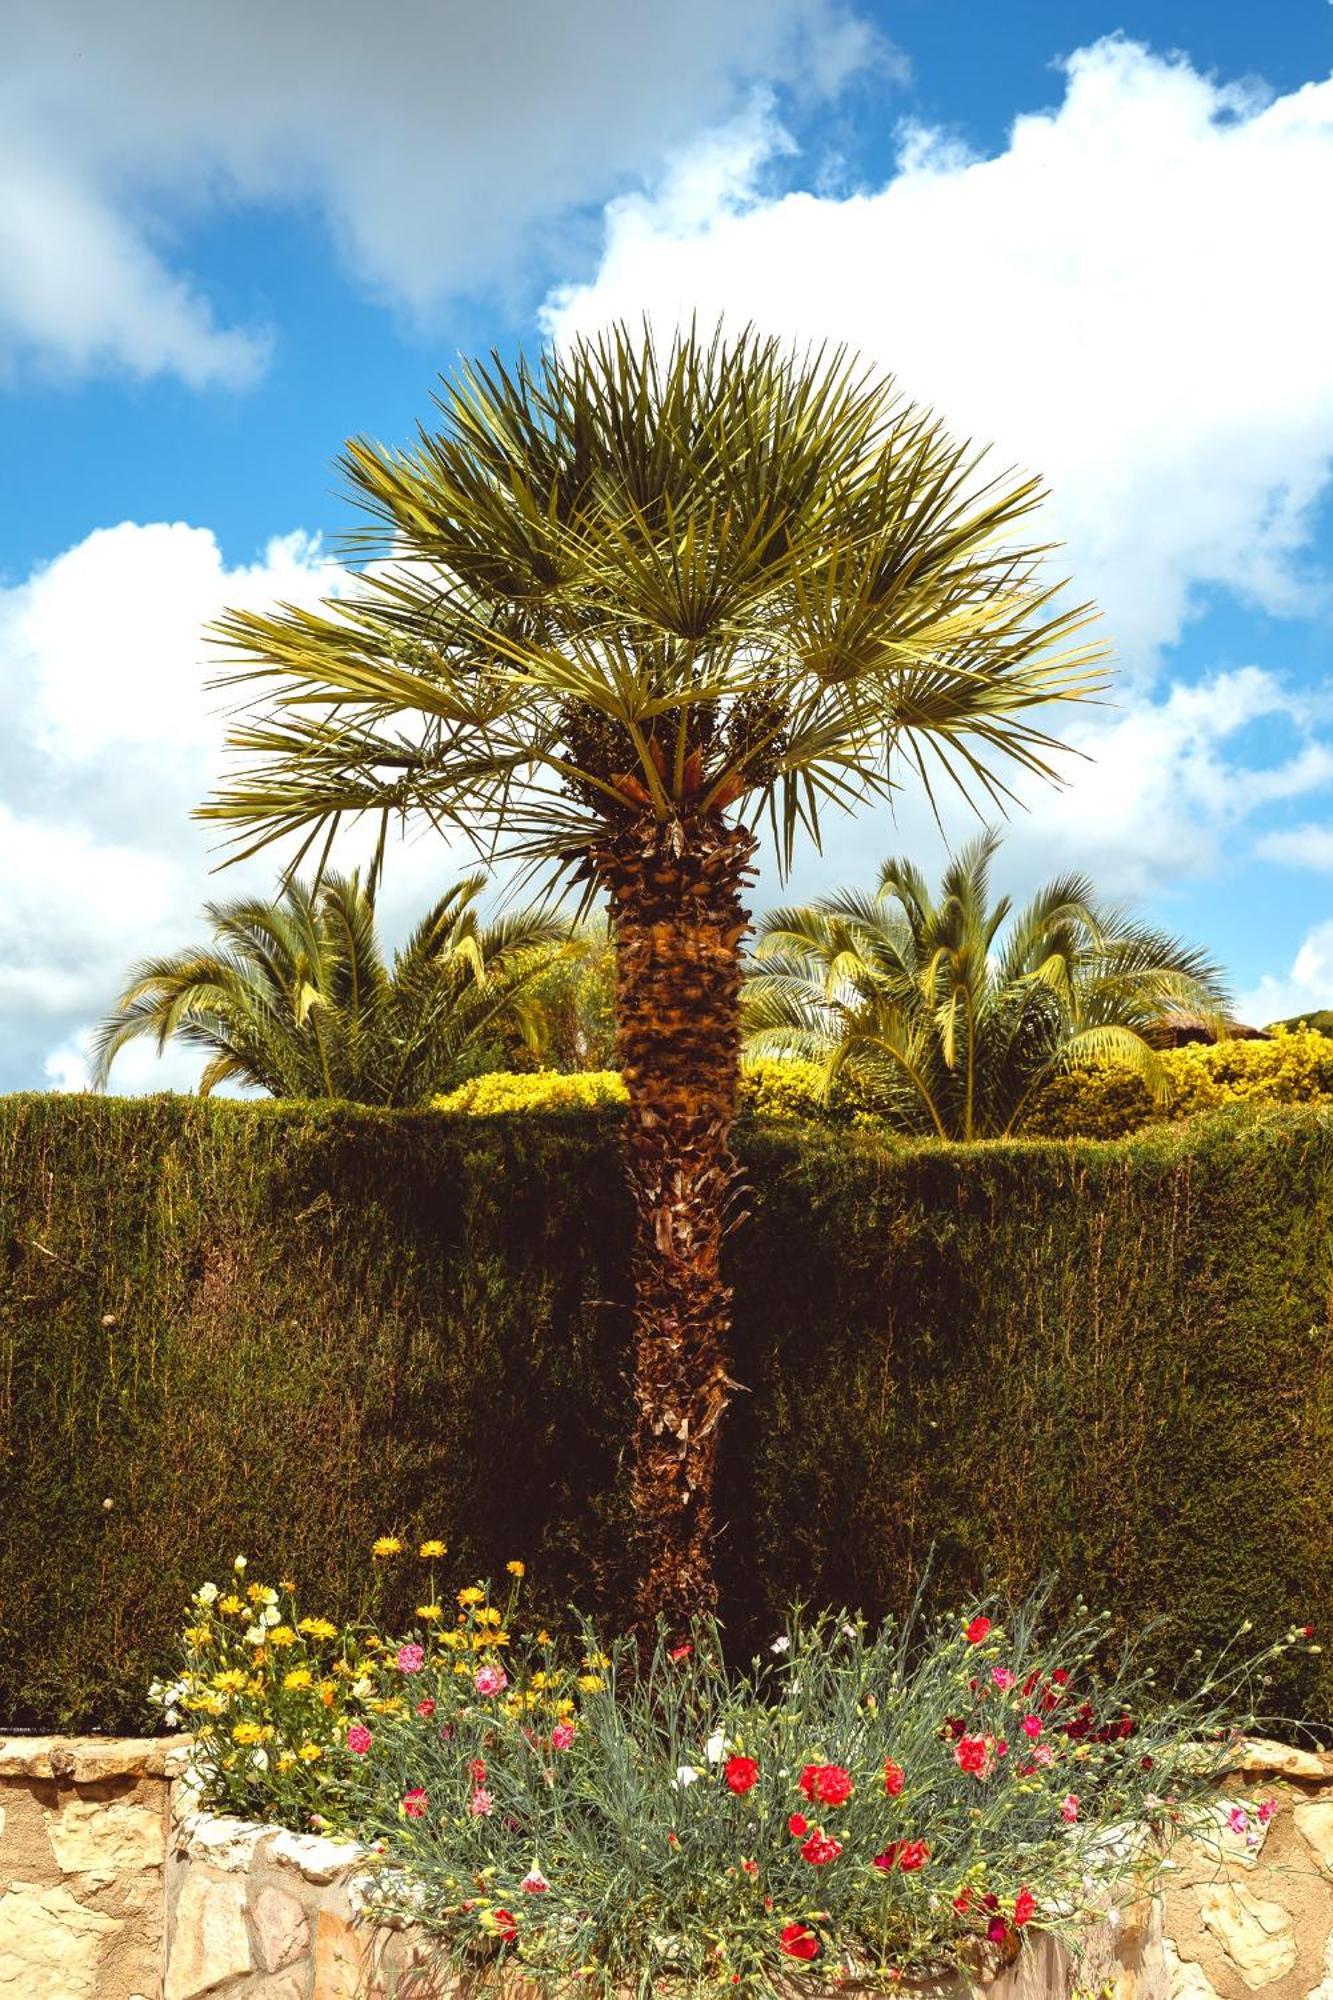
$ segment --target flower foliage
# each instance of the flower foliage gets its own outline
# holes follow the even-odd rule
[[[200,1773],[208,1803],[356,1834],[383,1857],[373,1909],[421,1923],[447,1967],[503,1981],[518,1970],[550,1988],[648,1989],[662,1978],[772,1993],[798,1974],[888,1986],[902,1974],[999,1963],[1016,1953],[1029,1924],[1068,1934],[1089,1910],[1142,1893],[1181,1834],[1223,1838],[1214,1787],[1250,1714],[1251,1692],[1277,1653],[1310,1637],[1297,1631],[1248,1660],[1234,1644],[1187,1698],[1162,1696],[1133,1658],[1105,1659],[1105,1622],[1082,1611],[1052,1629],[1041,1596],[1021,1607],[993,1602],[934,1624],[801,1616],[742,1672],[727,1665],[711,1625],[645,1659],[584,1630],[575,1646],[517,1633],[516,1578],[501,1609],[481,1585],[465,1586],[447,1606],[428,1593],[414,1634],[390,1641],[372,1632],[331,1636],[283,1597],[198,1594],[175,1698],[200,1732]],[[1229,1802],[1242,1827],[1263,1822],[1263,1802]]]

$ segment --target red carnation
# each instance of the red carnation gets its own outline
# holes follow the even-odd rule
[[[982,1778],[987,1777],[993,1767],[993,1746],[986,1738],[963,1735],[957,1741],[954,1751],[955,1761],[963,1772]]]
[[[668,1658],[673,1662],[679,1662],[688,1658],[693,1651],[692,1642],[684,1642],[669,1650]]]
[[[966,1637],[970,1644],[978,1644],[985,1640],[992,1628],[992,1621],[985,1616],[978,1616],[973,1618],[966,1628]]]
[[[756,1760],[747,1756],[730,1755],[724,1767],[724,1775],[727,1786],[734,1794],[743,1795],[756,1784],[759,1774],[759,1767]]]
[[[834,1764],[808,1764],[803,1770],[797,1784],[808,1801],[836,1807],[847,1800],[853,1789],[851,1777],[845,1768]]]
[[[497,1935],[505,1942],[514,1942],[518,1935],[517,1923],[513,1914],[503,1907],[494,1910],[492,1918]]]
[[[1070,1677],[1069,1671],[1062,1668],[1057,1668],[1052,1671],[1051,1680],[1057,1686],[1062,1687],[1068,1684]]]
[[[789,1833],[794,1837],[799,1838],[805,1835],[808,1830],[808,1822],[804,1816],[798,1812],[790,1816],[788,1822]]]
[[[883,1852],[873,1857],[873,1865],[886,1872],[899,1871],[905,1873],[919,1869],[929,1857],[929,1849],[927,1843],[921,1840],[892,1841]]]
[[[1037,1901],[1025,1886],[1020,1891],[1014,1906],[1014,1922],[1016,1927],[1021,1927],[1029,1923],[1037,1911]]]
[[[822,1828],[816,1827],[802,1844],[800,1851],[803,1859],[809,1864],[816,1867],[827,1865],[838,1858],[843,1850],[840,1842],[824,1833]]]
[[[987,1927],[987,1937],[990,1942],[997,1945],[1001,1945],[1005,1943],[1008,1937],[1008,1926],[1003,1918],[996,1916],[991,1919]]]
[[[821,1946],[817,1935],[811,1927],[798,1921],[786,1924],[781,1933],[781,1949],[784,1954],[803,1961],[811,1961],[820,1954]]]
[[[887,1796],[896,1797],[901,1794],[905,1783],[905,1771],[891,1758],[886,1758],[884,1766],[884,1789]]]
[[[958,1896],[953,1899],[953,1907],[956,1912],[961,1915],[967,1914],[971,1907],[972,1895],[970,1888],[964,1888]]]

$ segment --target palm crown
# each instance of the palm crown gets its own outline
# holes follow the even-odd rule
[[[1059,608],[1040,572],[1044,548],[1013,540],[1041,496],[1035,479],[981,480],[979,454],[842,354],[799,358],[768,339],[681,336],[665,357],[621,327],[530,366],[468,365],[437,399],[442,423],[406,451],[353,441],[343,466],[370,522],[353,546],[368,558],[354,594],[317,611],[233,612],[217,628],[256,690],[259,712],[231,736],[247,764],[203,813],[240,824],[244,849],[296,832],[307,846],[348,815],[422,812],[495,852],[568,867],[611,825],[645,812],[662,821],[741,805],[749,818],[769,809],[784,862],[801,827],[818,837],[821,807],[885,793],[897,779],[889,752],[924,771],[929,758],[994,793],[990,751],[1043,769],[1048,740],[1026,711],[1088,688],[1096,649],[1071,644],[1088,612]]]
[[[566,929],[549,915],[518,911],[487,925],[475,907],[485,877],[465,877],[439,898],[389,964],[378,939],[373,900],[357,876],[330,875],[317,889],[291,882],[280,900],[246,899],[206,906],[214,943],[141,963],[95,1041],[95,1082],[104,1086],[117,1053],[134,1038],[149,1037],[161,1051],[172,1038],[208,1051],[201,1095],[228,1081],[250,1085],[280,1097],[331,1098],[402,1107],[422,1103],[461,1080],[469,1057],[516,1025],[523,1031],[526,990],[553,958]]]
[[[1204,954],[1119,911],[1099,906],[1087,877],[1072,873],[1049,882],[1017,913],[1007,897],[990,900],[989,872],[998,837],[990,831],[961,851],[945,872],[937,899],[910,861],[886,861],[874,896],[847,890],[807,906],[775,910],[765,918],[746,992],[747,1041],[752,1051],[800,1055],[824,1062],[829,1082],[843,1075],[905,1129],[955,1139],[1002,1135],[1020,1128],[1036,1089],[1061,1066],[1112,1058],[1133,1067],[1157,1093],[1165,1083],[1150,1038],[1174,1012],[1202,1013],[1219,1019],[1227,1001],[1217,970]]]

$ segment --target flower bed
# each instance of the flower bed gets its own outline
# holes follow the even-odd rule
[[[441,1599],[435,1584],[442,1544],[425,1543],[416,1630],[393,1639],[302,1613],[293,1584],[246,1581],[243,1558],[228,1590],[208,1583],[194,1597],[181,1678],[159,1694],[191,1718],[203,1802],[289,1829],[255,1838],[280,1863],[291,1831],[354,1838],[363,1919],[389,1940],[409,1936],[417,1967],[439,1982],[533,1980],[545,1991],[788,1990],[794,1982],[872,1986],[993,1979],[1023,1959],[1027,1937],[1040,1931],[1074,1956],[1086,1950],[1089,1922],[1144,1901],[1183,1842],[1219,1857],[1224,1839],[1257,1845],[1277,1807],[1272,1796],[1237,1796],[1219,1823],[1214,1785],[1230,1767],[1252,1688],[1302,1630],[1246,1661],[1234,1647],[1184,1698],[1161,1695],[1132,1658],[1106,1659],[1103,1621],[1086,1614],[1048,1630],[1042,1605],[977,1607],[946,1621],[871,1629],[857,1618],[799,1618],[744,1670],[724,1661],[720,1632],[706,1625],[653,1651],[518,1632],[520,1563],[499,1600],[478,1582]],[[380,1563],[406,1559],[390,1536],[375,1545]]]

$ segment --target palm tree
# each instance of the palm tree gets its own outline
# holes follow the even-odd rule
[[[279,1097],[319,1098],[398,1106],[419,1105],[461,1081],[480,1052],[514,1026],[533,1031],[525,1012],[527,990],[552,959],[568,929],[551,915],[520,911],[485,925],[475,907],[486,877],[477,873],[458,882],[428,911],[389,966],[377,935],[373,898],[357,877],[332,874],[314,889],[292,881],[277,901],[250,899],[206,906],[215,942],[139,964],[94,1043],[94,1084],[104,1088],[117,1053],[132,1040],[150,1036],[161,1052],[172,1039],[206,1050],[210,1058],[198,1086],[204,1096],[224,1082],[243,1083]]]
[[[774,910],[764,919],[744,999],[748,1049],[755,1053],[796,1055],[824,1063],[829,1088],[841,1076],[902,1129],[959,1141],[1019,1131],[1039,1086],[1062,1067],[1111,1059],[1132,1067],[1160,1099],[1168,1083],[1152,1043],[1175,1015],[1201,1016],[1223,1028],[1227,1000],[1220,974],[1205,954],[1116,910],[1098,907],[1089,879],[1076,873],[1050,881],[1015,915],[1009,897],[990,902],[989,871],[999,838],[989,831],[961,852],[945,872],[937,901],[918,870],[902,858],[885,862],[874,896],[845,891],[807,906]]]
[[[317,611],[231,612],[217,629],[253,690],[252,714],[231,731],[244,765],[202,811],[233,826],[239,852],[294,836],[302,853],[354,814],[378,816],[377,862],[389,822],[414,812],[474,838],[483,852],[607,898],[616,954],[617,1059],[630,1091],[624,1143],[632,1204],[636,1416],[631,1473],[639,1617],[677,1622],[714,1604],[711,1499],[719,1419],[728,1400],[730,1296],[719,1262],[738,1194],[729,1138],[737,1114],[742,940],[757,821],[768,820],[783,866],[801,833],[818,839],[824,809],[886,798],[904,774],[936,766],[995,793],[994,758],[1046,772],[1049,741],[1029,711],[1089,689],[1098,651],[1074,636],[1092,614],[1054,601],[1041,547],[1020,538],[1041,491],[1033,478],[982,478],[976,453],[844,353],[799,355],[759,335],[680,334],[666,351],[622,326],[527,363],[466,364],[437,397],[438,423],[406,450],[353,441],[342,465],[369,525],[352,546],[365,563],[354,591]]]

